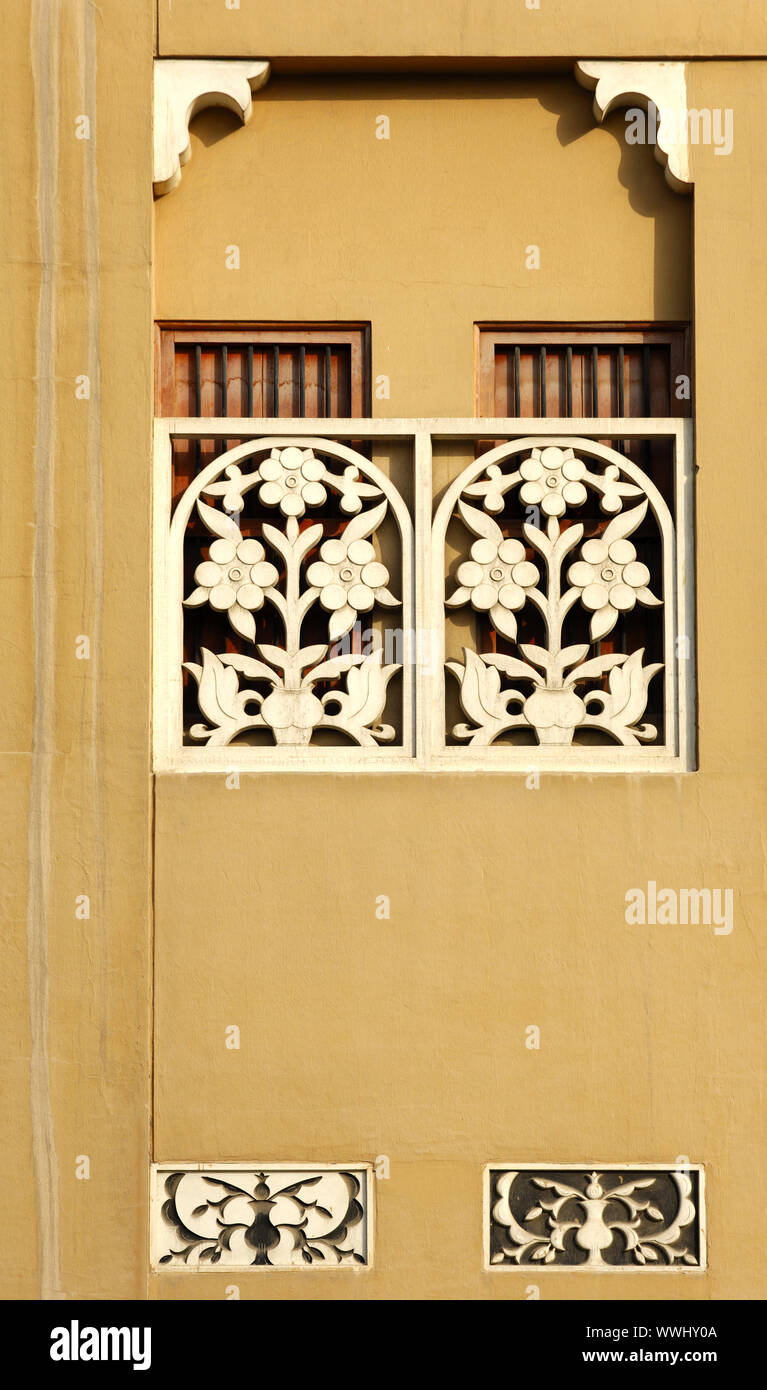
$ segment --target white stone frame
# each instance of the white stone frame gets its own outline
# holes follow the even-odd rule
[[[431,619],[437,642],[436,673],[432,684],[430,766],[455,771],[517,771],[533,768],[549,772],[608,772],[612,771],[677,772],[693,770],[695,743],[694,700],[694,542],[692,508],[692,422],[684,419],[630,420],[546,420],[526,420],[523,434],[517,421],[496,422],[495,439],[506,434],[507,442],[470,464],[450,485],[436,511],[431,535]],[[445,725],[445,627],[438,617],[444,610],[446,591],[444,548],[446,530],[461,492],[493,463],[542,442],[556,446],[576,445],[579,438],[589,440],[589,452],[608,461],[612,452],[593,441],[604,438],[641,439],[671,438],[674,442],[676,516],[672,518],[658,490],[644,482],[662,535],[665,603],[664,626],[665,705],[666,727],[664,743],[640,748],[572,746],[564,749],[542,746],[492,746],[475,750],[447,745]],[[622,461],[623,472],[638,481],[644,475],[628,459]],[[677,660],[677,637],[689,638],[684,661]]]
[[[562,1163],[548,1160],[536,1162],[500,1161],[486,1164],[483,1170],[482,1219],[483,1269],[494,1274],[509,1274],[530,1278],[542,1273],[554,1275],[589,1275],[596,1277],[620,1275],[682,1274],[692,1276],[704,1275],[708,1270],[705,1166],[701,1163],[613,1163],[600,1162]],[[698,1177],[697,1225],[700,1250],[700,1263],[688,1266],[683,1263],[642,1265],[628,1264],[601,1267],[597,1270],[587,1265],[546,1264],[542,1261],[514,1264],[493,1264],[490,1260],[490,1236],[491,1232],[490,1187],[491,1174],[499,1169],[523,1172],[555,1171],[579,1173],[587,1172],[640,1174],[648,1172],[696,1173]]]
[[[695,643],[692,421],[685,419],[397,419],[165,419],[155,421],[154,558],[153,768],[157,772],[348,772],[466,772],[527,773],[532,766],[546,773],[682,773],[695,769]],[[189,747],[181,744],[181,655],[183,643],[183,579],[181,554],[170,560],[171,440],[177,438],[287,439],[307,445],[354,439],[412,442],[415,474],[415,515],[413,528],[403,506],[393,507],[403,542],[402,626],[411,618],[416,632],[428,632],[436,648],[433,663],[405,666],[404,677],[412,682],[403,699],[404,741],[401,749],[342,747],[257,748],[237,744],[221,747]],[[444,535],[454,501],[469,476],[483,473],[490,455],[485,454],[454,480],[433,516],[432,442],[480,439],[503,439],[519,448],[540,443],[588,441],[593,453],[598,439],[671,439],[675,455],[675,528],[664,543],[665,643],[668,706],[665,744],[640,747],[455,746],[446,744],[444,647],[445,599]],[[388,480],[370,463],[366,470],[392,497]],[[173,524],[174,540],[183,524],[184,502],[178,504]],[[687,638],[687,659],[676,660],[678,636]],[[625,460],[625,471],[631,475],[634,466]]]
[[[341,1271],[356,1277],[372,1268],[374,1261],[375,1221],[375,1171],[373,1162],[334,1163],[237,1161],[193,1162],[186,1161],[177,1163],[157,1162],[151,1164],[149,1182],[150,1239],[149,1243],[150,1265],[153,1273],[160,1276],[167,1274],[212,1274],[238,1276],[265,1273],[277,1276],[311,1269],[315,1274]],[[168,1175],[178,1172],[189,1173],[239,1173],[250,1175],[260,1172],[285,1174],[309,1172],[322,1175],[340,1172],[352,1173],[363,1178],[360,1195],[364,1214],[366,1260],[364,1264],[298,1263],[291,1265],[266,1266],[230,1264],[160,1265],[160,1255],[164,1248],[161,1209],[165,1200],[164,1183]]]
[[[226,454],[230,463],[251,453],[254,440],[264,449],[293,439],[306,447],[318,447],[345,463],[361,461],[338,438],[368,438],[384,435],[388,439],[407,438],[409,431],[370,428],[370,420],[242,420],[213,418],[184,420],[162,419],[155,421],[156,468],[154,506],[155,525],[154,618],[154,765],[156,771],[299,771],[360,771],[366,768],[390,771],[413,767],[415,756],[415,667],[409,662],[403,663],[402,744],[397,748],[331,747],[249,747],[237,744],[220,747],[182,747],[182,676],[178,655],[183,645],[183,534],[193,506],[209,477],[221,471],[220,457],[201,471],[178,504],[171,523],[170,514],[171,438],[249,438]],[[399,530],[401,546],[401,606],[397,625],[413,631],[418,625],[414,604],[414,542],[412,520],[393,483],[372,463],[364,460],[364,472],[384,492]]]

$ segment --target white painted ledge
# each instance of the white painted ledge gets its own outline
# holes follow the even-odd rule
[[[600,124],[610,112],[621,107],[639,106],[645,111],[652,102],[658,110],[657,138],[654,147],[655,157],[665,168],[666,181],[675,193],[691,193],[693,186],[689,157],[686,76],[686,63],[678,61],[661,62],[629,61],[581,61],[575,64],[575,77],[583,87],[594,92],[594,116]]]
[[[180,180],[182,167],[191,157],[188,123],[204,108],[219,106],[231,110],[246,124],[252,113],[252,95],[268,81],[271,67],[267,61],[159,59],[154,61],[154,151],[153,186],[155,197],[161,197],[176,187]]]

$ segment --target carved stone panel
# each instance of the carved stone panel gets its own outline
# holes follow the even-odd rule
[[[169,595],[172,588],[174,616],[187,624],[195,613],[204,615],[207,639],[187,639],[188,659],[182,662],[196,696],[196,713],[188,722],[183,742],[212,750],[233,744],[301,750],[334,744],[346,749],[378,750],[382,745],[412,753],[412,668],[388,657],[399,649],[385,634],[412,628],[411,523],[407,509],[392,483],[359,452],[331,440],[269,437],[228,449],[199,474],[181,497],[170,528]],[[180,692],[182,630],[174,629],[175,691]]]
[[[702,1166],[626,1165],[609,1164],[552,1166],[518,1164],[489,1166],[485,1173],[485,1247],[487,1268],[577,1269],[601,1273],[620,1270],[700,1270],[705,1268],[705,1231]]]
[[[279,420],[280,433],[247,438],[244,420],[156,420],[154,595],[154,752],[157,771],[492,771],[685,772],[695,768],[694,573],[691,421],[589,420],[590,436],[575,430],[585,421],[535,420],[533,434],[518,435],[519,422],[462,420]],[[435,448],[441,477],[447,447],[462,439],[476,457],[435,494],[432,465]],[[197,441],[198,472],[176,471],[177,446]],[[474,452],[483,438],[493,445],[488,452]],[[209,463],[211,443],[222,450]],[[316,434],[320,422],[334,437]]]
[[[564,768],[586,749],[594,762],[615,763],[616,750],[646,750],[646,759],[679,754],[686,733],[679,706],[680,619],[678,533],[669,506],[651,476],[615,449],[582,437],[534,436],[499,445],[464,470],[443,495],[435,517],[433,539],[435,593],[449,613],[474,615],[467,642],[446,661],[445,746],[460,747],[489,767],[497,754],[530,758],[533,744]],[[454,718],[454,691],[465,719]],[[448,565],[448,549],[460,563]]]
[[[371,1264],[371,1170],[369,1166],[244,1164],[196,1165],[155,1165],[152,1180],[152,1266],[158,1270],[333,1268]]]

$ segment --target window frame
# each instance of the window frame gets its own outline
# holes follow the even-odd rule
[[[176,345],[202,343],[211,346],[272,344],[349,346],[351,354],[350,391],[350,416],[362,418],[369,416],[371,407],[371,326],[369,321],[262,321],[186,320],[160,319],[155,322],[155,413],[158,418],[173,418],[176,413],[173,406],[175,384],[173,371]]]
[[[687,322],[619,321],[597,321],[590,323],[477,321],[474,325],[475,355],[475,410],[478,418],[495,418],[495,353],[498,346],[596,346],[605,345],[670,346],[670,380],[672,385],[679,375],[688,375],[692,384],[691,349],[691,326]],[[670,394],[671,415],[675,418],[690,418],[692,401],[679,401],[671,389]],[[524,420],[532,417],[521,415],[517,419]]]
[[[498,775],[525,774],[531,767],[562,774],[688,774],[697,770],[696,720],[694,535],[693,526],[693,420],[680,418],[632,419],[378,419],[320,420],[257,420],[244,432],[239,421],[208,419],[159,419],[155,421],[154,711],[153,764],[155,772],[220,772],[234,766],[243,771],[358,772],[491,772]],[[244,434],[250,439],[278,433],[296,442],[315,436],[337,440],[409,441],[413,444],[414,494],[412,576],[402,587],[403,615],[413,612],[415,647],[420,633],[437,634],[436,649],[415,662],[414,741],[397,750],[320,748],[256,749],[239,744],[194,748],[182,745],[173,709],[174,691],[180,681],[181,597],[172,593],[173,558],[169,547],[171,440],[175,436],[190,438],[203,433],[225,439]],[[671,648],[676,657],[666,676],[675,683],[675,739],[667,728],[664,746],[551,749],[540,746],[464,748],[447,745],[445,721],[445,566],[443,550],[446,520],[433,490],[432,465],[433,443],[496,438],[531,441],[561,435],[576,439],[668,437],[674,441],[678,484],[671,563],[674,577]],[[687,641],[686,659],[679,659],[678,637]]]

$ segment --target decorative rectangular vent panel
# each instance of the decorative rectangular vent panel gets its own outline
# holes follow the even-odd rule
[[[617,419],[581,420],[511,420],[160,420],[156,421],[155,554],[155,766],[157,770],[295,770],[688,771],[694,766],[694,636],[691,421]],[[180,487],[172,467],[178,440],[205,440],[205,465]],[[646,467],[634,461],[641,444],[648,443]]]
[[[485,1171],[485,1256],[488,1269],[566,1269],[601,1273],[622,1270],[703,1270],[706,1264],[703,1165],[692,1164],[681,1167],[628,1164],[568,1165],[492,1164]]]
[[[372,1217],[372,1169],[370,1165],[181,1164],[152,1166],[151,1233],[152,1268],[160,1270],[331,1268],[368,1266],[371,1261]]]

